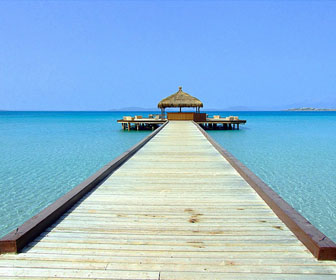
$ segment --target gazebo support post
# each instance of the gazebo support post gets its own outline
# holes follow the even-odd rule
[[[161,108],[161,119],[164,119],[165,117],[165,108]]]

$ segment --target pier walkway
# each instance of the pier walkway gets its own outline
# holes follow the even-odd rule
[[[55,224],[25,248],[22,253],[0,255],[0,279],[149,279],[336,279],[336,261],[317,261],[307,249],[279,219],[261,198],[204,136],[194,123],[186,121],[169,123],[152,139],[131,158],[117,170],[100,186],[82,199]]]

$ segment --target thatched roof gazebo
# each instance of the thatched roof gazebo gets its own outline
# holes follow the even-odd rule
[[[182,91],[182,87],[179,87],[179,91],[165,98],[158,103],[158,108],[162,108],[161,109],[163,112],[165,108],[171,107],[180,108],[180,113],[182,107],[192,107],[196,108],[196,112],[199,112],[201,107],[203,107],[203,103],[198,99],[192,96],[187,93]]]

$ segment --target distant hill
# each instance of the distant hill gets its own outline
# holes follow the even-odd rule
[[[311,107],[301,107],[286,109],[279,107],[259,107],[237,106],[231,106],[233,107],[217,108],[202,108],[201,111],[205,112],[210,111],[208,112],[215,111],[213,112],[228,111],[336,111],[336,109],[319,108]],[[153,108],[133,107],[125,107],[121,108],[108,110],[111,111],[129,111],[134,112],[132,111],[145,112],[157,112],[161,111],[157,108]],[[189,111],[192,112],[195,110],[192,108],[183,108],[182,111],[187,112]],[[166,110],[167,112],[172,111],[176,111],[179,109],[177,108],[167,108]]]
[[[210,108],[204,107],[206,108],[201,108],[201,111],[205,112],[209,111],[215,111],[213,112],[220,111],[265,111],[280,110],[280,108],[275,109],[271,108],[258,107],[238,106],[231,106],[233,107],[217,108]],[[133,107],[122,107],[124,108],[113,109],[107,110],[110,111],[141,111],[157,112],[161,111],[157,108],[153,108]],[[183,113],[184,112],[193,112],[196,110],[193,108],[182,108]],[[178,111],[178,108],[166,108],[166,112],[174,111]]]
[[[275,110],[272,108],[261,107],[257,107],[239,106],[230,106],[232,107],[216,108],[204,108],[201,110],[206,111],[262,111]],[[277,110],[279,109],[274,109]]]
[[[123,107],[125,108],[114,109],[108,110],[111,111],[158,111],[158,109],[156,108],[151,108],[135,107]]]
[[[284,110],[287,111],[336,111],[336,109],[332,109],[318,108],[307,107],[303,107],[301,108],[295,108]]]

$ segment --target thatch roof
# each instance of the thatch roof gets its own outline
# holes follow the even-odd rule
[[[203,107],[203,103],[198,99],[192,96],[187,93],[182,91],[182,87],[179,87],[179,91],[162,100],[158,103],[158,108],[177,107]]]

